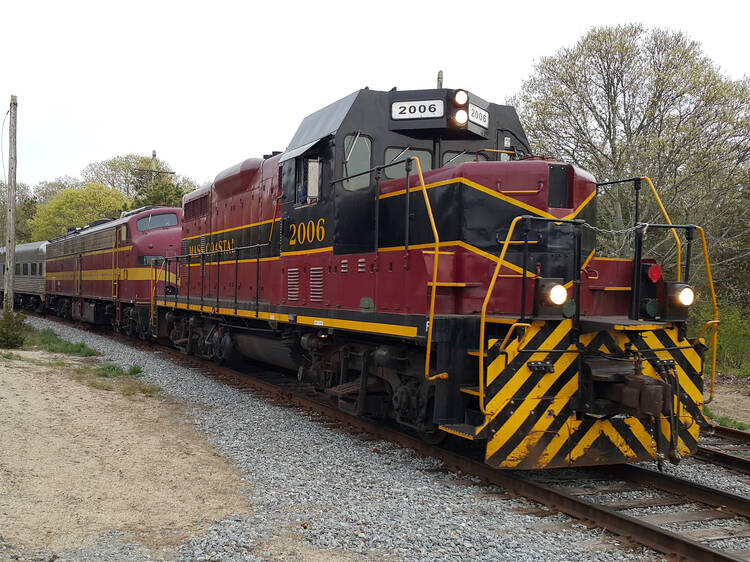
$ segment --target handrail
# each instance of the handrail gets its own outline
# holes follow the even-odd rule
[[[274,205],[274,211],[272,219],[270,225],[268,242],[270,243],[272,240],[274,229],[274,225],[278,208],[278,204],[280,200],[284,197],[283,194],[278,196],[275,200]]]
[[[665,219],[669,225],[673,224],[668,215],[667,211],[663,205],[654,185],[648,176],[642,176],[638,179],[644,180],[647,182],[658,205]],[[681,267],[682,263],[681,258],[681,243],[675,229],[673,227],[671,231],[676,243],[677,259],[677,282],[681,282]]]
[[[526,216],[517,216],[512,221],[505,239],[500,256],[498,260],[489,285],[487,293],[483,302],[480,318],[479,365],[479,383],[478,387],[479,395],[478,400],[481,413],[485,415],[488,413],[484,401],[484,349],[485,335],[486,313],[491,296],[508,248],[514,231],[519,221],[525,220]]]
[[[505,154],[512,156],[516,156],[516,152],[514,151],[494,149],[479,149],[475,154],[475,162],[478,162],[478,157],[480,152],[487,152]]]
[[[151,325],[154,326],[155,324],[155,295],[158,285],[159,280],[157,275],[155,279],[154,273],[155,271],[154,265],[154,261],[152,260],[150,265],[152,270],[151,291]],[[161,272],[164,268],[167,262],[166,258],[162,263],[159,270]],[[165,281],[165,299],[166,297],[166,277],[164,277]]]
[[[700,226],[688,224],[659,224],[639,223],[637,227],[658,228],[662,228],[672,230],[673,232],[677,229],[684,229],[689,233],[693,228],[700,233],[707,278],[712,301],[713,315],[713,319],[706,322],[698,335],[695,339],[696,343],[705,332],[709,326],[713,328],[712,334],[709,342],[712,350],[711,386],[711,390],[709,398],[704,404],[710,403],[714,397],[714,385],[716,369],[716,354],[718,343],[718,330],[720,322],[718,316],[718,307],[708,253],[704,229]],[[688,260],[690,256],[690,241],[688,244]],[[681,261],[676,269],[681,270]]]
[[[710,345],[712,350],[712,359],[711,376],[710,393],[708,401],[704,402],[704,405],[712,402],[714,398],[714,388],[716,368],[718,341],[718,333],[720,321],[718,315],[718,307],[708,255],[708,251],[704,229],[699,226],[694,227],[700,232],[707,277],[709,282],[709,289],[711,294],[713,311],[713,320],[707,321],[701,333],[705,332],[709,325],[712,325],[713,331],[710,341]]]
[[[433,278],[431,286],[430,307],[429,311],[427,343],[425,362],[425,380],[430,381],[449,378],[447,372],[440,373],[433,376],[429,375],[431,355],[432,338],[434,319],[434,309],[437,286],[437,279],[439,255],[439,236],[431,206],[424,181],[420,163],[418,157],[410,157],[409,160],[414,161],[417,167],[417,172],[431,227],[434,239]]]

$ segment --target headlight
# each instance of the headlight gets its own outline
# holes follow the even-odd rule
[[[457,124],[462,125],[466,124],[468,120],[468,114],[466,110],[462,109],[460,109],[455,113],[454,118]]]
[[[462,90],[458,90],[455,94],[454,99],[455,103],[460,106],[465,105],[468,101],[468,94],[466,91]]]
[[[680,304],[686,307],[690,306],[694,303],[695,297],[694,290],[690,287],[684,287],[677,293],[677,298]]]
[[[661,319],[664,321],[686,321],[688,317],[690,308],[695,303],[695,293],[693,288],[687,284],[682,282],[665,282],[661,302]]]
[[[549,288],[548,297],[549,301],[553,304],[559,306],[565,303],[568,295],[567,290],[563,285],[557,284]]]

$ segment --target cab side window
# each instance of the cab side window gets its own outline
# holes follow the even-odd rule
[[[342,182],[344,189],[351,191],[356,191],[369,187],[371,178],[371,173],[365,173],[372,167],[371,163],[372,143],[370,138],[357,132],[346,136],[344,140],[344,151],[343,174],[346,179]]]
[[[481,153],[462,151],[447,151],[443,153],[443,166],[453,166],[464,163],[478,161],[480,162],[489,161],[493,155],[486,152],[479,152]],[[510,159],[509,155],[504,154],[500,154],[498,159],[502,161],[506,161]]]
[[[427,171],[432,169],[432,152],[424,149],[413,149],[409,146],[405,147],[390,147],[385,150],[385,164],[389,164],[401,161],[411,157],[418,157],[420,165],[423,172]],[[386,177],[390,179],[404,178],[406,175],[406,169],[404,164],[389,167],[384,170]],[[416,165],[412,163],[411,173],[416,175]]]
[[[301,157],[296,159],[295,188],[295,203],[300,204],[311,204],[316,203],[320,195],[320,180],[321,162],[318,157]]]

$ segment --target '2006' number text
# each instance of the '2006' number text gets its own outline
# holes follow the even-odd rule
[[[322,242],[325,237],[325,219],[321,218],[316,221],[310,220],[306,222],[290,224],[290,238],[289,242],[290,246],[307,244],[315,242]]]

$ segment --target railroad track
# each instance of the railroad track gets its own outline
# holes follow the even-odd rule
[[[698,448],[694,458],[718,465],[746,474],[750,475],[750,432],[714,425],[712,429],[712,434],[705,434],[701,437],[702,443]]]
[[[667,555],[691,560],[712,561],[750,560],[750,549],[737,551],[723,550],[710,544],[727,539],[742,539],[750,537],[750,499],[714,489],[686,480],[651,470],[629,465],[603,467],[585,471],[573,471],[573,477],[557,478],[553,472],[529,473],[518,471],[498,471],[465,454],[429,444],[396,428],[338,409],[325,395],[316,392],[312,387],[256,364],[244,373],[184,354],[170,348],[159,346],[157,351],[177,364],[197,370],[203,375],[223,382],[243,392],[259,393],[282,404],[296,406],[334,420],[344,429],[367,433],[379,439],[389,441],[414,450],[419,454],[440,459],[448,469],[478,477],[484,481],[533,500],[557,512],[561,512],[626,538],[628,542],[642,544]],[[678,532],[668,529],[669,524],[690,522],[716,522],[715,526]],[[110,333],[111,337],[125,344],[155,351],[153,344]],[[612,500],[607,494],[642,491],[644,498],[622,501]],[[662,507],[662,512],[641,514],[636,511]],[[722,524],[731,518],[738,524],[729,528]],[[81,328],[75,323],[64,323]]]

